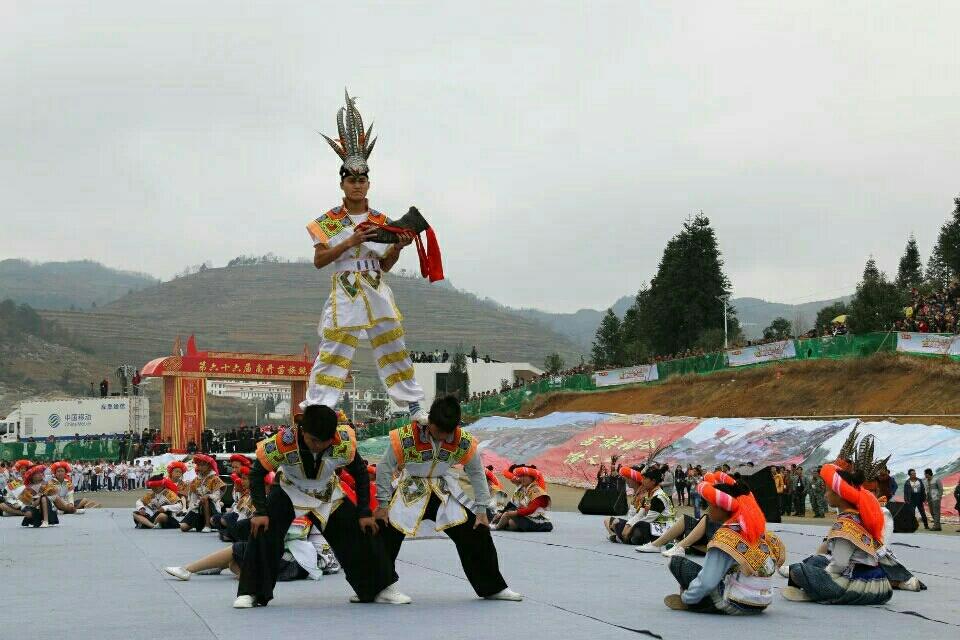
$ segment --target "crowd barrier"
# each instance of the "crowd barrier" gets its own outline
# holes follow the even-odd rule
[[[37,462],[48,462],[66,459],[73,461],[91,461],[102,460],[115,461],[119,460],[121,446],[118,440],[109,439],[105,440],[85,441],[58,440],[50,443],[44,441],[36,442],[17,442],[0,444],[0,459],[9,460],[16,460],[25,458]]]

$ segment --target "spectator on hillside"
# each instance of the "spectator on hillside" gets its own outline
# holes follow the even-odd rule
[[[918,510],[925,529],[929,529],[929,527],[924,505],[926,501],[926,490],[923,481],[917,477],[915,469],[908,469],[908,478],[904,486],[904,500],[911,515]]]
[[[442,356],[442,362],[445,363],[449,361],[449,354],[446,349],[444,349],[441,358]]]
[[[478,359],[478,354],[476,346],[474,345],[471,350],[470,355],[470,357],[473,363],[477,363]]]
[[[109,390],[109,382],[105,377],[100,383],[99,387],[100,391],[100,397],[107,397]]]
[[[132,387],[134,396],[139,396],[139,389],[142,379],[139,373],[139,370],[135,370],[134,374],[132,378]]]

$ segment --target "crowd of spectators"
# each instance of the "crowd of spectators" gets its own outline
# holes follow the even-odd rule
[[[432,352],[426,351],[415,351],[411,352],[411,360],[415,363],[448,363],[451,359],[451,354],[445,349],[436,349]],[[487,363],[499,362],[487,354],[480,356],[475,345],[467,356],[468,361],[474,363],[482,362]]]
[[[905,309],[906,317],[896,323],[896,330],[903,331],[926,333],[938,333],[955,334],[960,333],[960,282],[954,281],[944,289],[924,295],[916,288],[911,289],[910,296],[910,306]]]

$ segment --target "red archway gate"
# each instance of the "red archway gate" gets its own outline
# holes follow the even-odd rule
[[[291,414],[305,397],[308,377],[313,363],[307,351],[294,355],[212,351],[197,351],[193,335],[188,341],[186,353],[181,354],[177,345],[174,355],[155,359],[146,364],[141,372],[141,377],[160,377],[163,381],[161,438],[170,440],[173,452],[185,452],[188,442],[193,441],[199,445],[205,425],[206,380],[218,379],[289,382],[291,387]]]

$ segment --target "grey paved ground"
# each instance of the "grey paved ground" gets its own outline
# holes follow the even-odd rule
[[[0,625],[0,637],[60,635],[74,639],[232,639],[306,637],[308,625],[323,622],[315,633],[328,638],[347,638],[360,629],[363,638],[465,639],[528,635],[549,639],[659,637],[667,639],[706,638],[839,638],[841,628],[848,638],[960,638],[960,536],[895,535],[896,552],[931,588],[924,593],[897,593],[886,607],[834,607],[777,601],[762,617],[738,619],[670,611],[661,604],[663,596],[677,589],[661,557],[634,553],[633,548],[607,543],[601,534],[599,518],[563,513],[555,515],[557,529],[551,534],[496,534],[502,570],[512,587],[528,596],[522,604],[478,601],[460,572],[454,546],[444,538],[409,541],[402,550],[398,567],[401,588],[416,600],[411,606],[349,605],[350,591],[342,576],[278,585],[276,600],[267,608],[238,611],[231,609],[237,583],[227,575],[194,577],[190,582],[178,582],[160,573],[160,566],[187,563],[222,546],[213,534],[133,530],[127,510],[102,509],[79,516],[63,516],[61,527],[45,530],[21,529],[17,518],[0,518],[0,598],[8,615]],[[813,552],[824,528],[798,525],[771,525],[781,533],[794,562]]]

